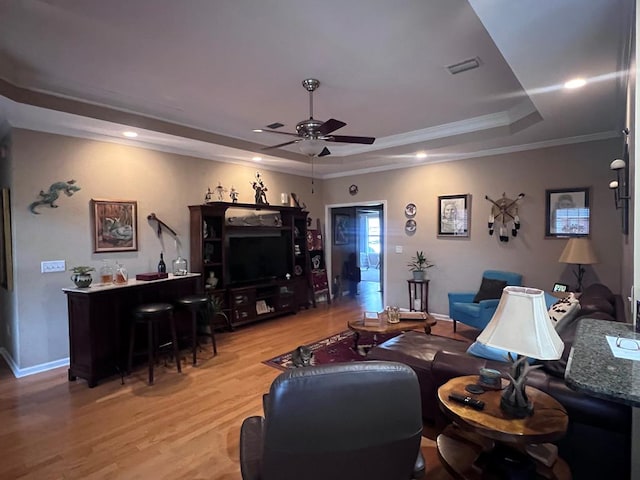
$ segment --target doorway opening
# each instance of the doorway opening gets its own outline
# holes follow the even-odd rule
[[[381,311],[384,304],[385,233],[384,202],[375,202],[367,205],[359,204],[327,207],[327,236],[331,243],[327,265],[330,269],[329,278],[332,288],[333,299],[338,301],[343,300],[357,301],[364,310]]]

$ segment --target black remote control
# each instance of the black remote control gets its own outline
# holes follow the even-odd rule
[[[483,410],[485,405],[483,401],[476,399],[472,398],[472,397],[457,393],[451,393],[448,398],[453,401],[467,405],[477,410]]]

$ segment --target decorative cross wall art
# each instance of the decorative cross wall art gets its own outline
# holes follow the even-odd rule
[[[504,192],[501,199],[494,200],[485,195],[485,199],[489,201],[492,205],[488,221],[489,236],[494,234],[494,225],[499,223],[499,238],[501,242],[508,242],[509,240],[507,225],[512,222],[511,235],[516,237],[520,228],[520,219],[518,215],[518,208],[517,204],[526,194],[521,193],[514,199],[508,198]]]

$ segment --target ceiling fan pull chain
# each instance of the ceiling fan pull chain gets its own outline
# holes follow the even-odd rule
[[[311,188],[311,193],[314,194],[314,156],[311,156],[311,174],[312,172],[311,180],[312,190]]]

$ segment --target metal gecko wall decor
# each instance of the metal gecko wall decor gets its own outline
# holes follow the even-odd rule
[[[77,182],[73,179],[66,182],[62,181],[56,182],[51,185],[47,191],[41,190],[39,194],[40,199],[31,203],[28,208],[34,214],[39,214],[39,212],[34,209],[41,206],[47,205],[51,208],[58,208],[58,206],[53,203],[59,198],[61,192],[70,197],[82,188],[74,184]]]

